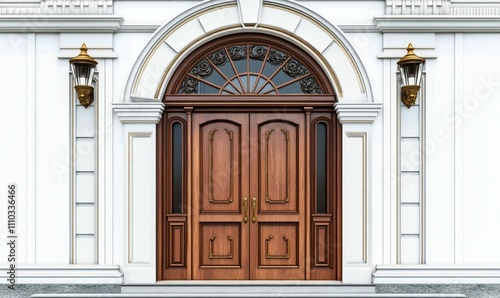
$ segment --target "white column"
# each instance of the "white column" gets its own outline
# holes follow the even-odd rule
[[[373,270],[372,258],[373,248],[369,241],[373,236],[372,225],[368,223],[372,221],[371,204],[372,195],[371,190],[371,172],[372,163],[371,159],[372,145],[372,125],[382,106],[380,103],[337,103],[335,107],[339,121],[342,125],[342,224],[343,266],[342,282],[347,283],[353,283],[370,284]]]
[[[116,235],[122,242],[117,244],[116,250],[120,249],[123,251],[118,255],[123,256],[121,260],[114,260],[122,265],[125,284],[138,283],[156,283],[156,277],[156,133],[156,126],[161,118],[164,107],[162,102],[145,102],[141,103],[113,103],[114,110],[123,125],[123,139],[117,142],[117,146],[122,146],[116,150],[124,150],[123,159],[114,161],[122,164],[123,172],[114,172],[115,186],[124,188],[115,195],[114,213],[117,218],[116,222],[117,232],[123,235]]]

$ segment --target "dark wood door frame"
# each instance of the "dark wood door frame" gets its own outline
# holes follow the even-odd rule
[[[304,114],[306,125],[305,139],[307,143],[306,150],[307,171],[306,198],[306,223],[307,235],[306,255],[310,256],[311,262],[306,268],[306,279],[320,279],[341,280],[342,264],[341,252],[342,224],[341,186],[342,182],[341,173],[341,126],[338,122],[332,109],[323,107],[298,108],[280,107],[269,108],[275,113],[297,112],[301,110]],[[157,129],[157,265],[157,272],[158,280],[164,280],[168,279],[179,280],[192,278],[190,237],[191,233],[191,220],[190,203],[186,202],[184,208],[184,215],[165,217],[171,212],[171,208],[167,202],[171,185],[168,180],[169,174],[169,157],[171,153],[169,137],[169,126],[175,121],[182,122],[185,126],[185,155],[189,156],[192,135],[190,134],[193,108],[183,109],[171,107],[164,115]],[[328,150],[333,152],[331,162],[331,182],[333,183],[330,208],[334,219],[332,223],[328,228],[331,239],[331,245],[328,249],[331,270],[318,270],[314,265],[315,251],[310,251],[311,241],[316,241],[313,235],[315,224],[311,216],[314,212],[315,205],[310,196],[315,187],[311,182],[312,176],[310,163],[313,163],[315,138],[312,126],[320,120],[327,118],[323,115],[329,115],[328,120],[331,124],[331,128]],[[172,265],[172,247],[168,247],[168,237],[175,232],[177,241],[184,241],[182,261]],[[239,112],[244,111],[263,112],[262,107],[236,107],[221,109],[227,112]],[[186,185],[185,189],[186,193],[192,192],[188,187],[188,181],[192,178],[186,173]],[[206,112],[210,110],[206,106],[193,109]],[[188,160],[184,162],[187,169]]]

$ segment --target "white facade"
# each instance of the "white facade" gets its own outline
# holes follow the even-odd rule
[[[326,73],[339,98],[335,108],[342,126],[343,206],[343,245],[342,283],[500,283],[500,238],[498,234],[500,204],[495,188],[500,178],[495,166],[500,162],[496,132],[500,130],[500,70],[497,66],[500,55],[500,1],[431,0],[315,1],[261,0],[165,1],[0,1],[0,43],[2,98],[0,102],[0,125],[3,138],[0,154],[0,184],[5,202],[8,184],[15,183],[17,188],[17,240],[16,255],[17,283],[90,283],[131,284],[156,282],[156,127],[164,108],[161,102],[170,77],[186,56],[199,46],[218,37],[243,32],[259,32],[286,39],[310,54]],[[96,102],[87,110],[76,103],[68,60],[77,55],[83,41],[89,48],[89,54],[98,61],[96,80]],[[396,62],[406,54],[405,47],[411,42],[416,47],[415,53],[426,59],[425,74],[416,106],[407,109],[400,101]],[[1,244],[0,249],[1,283],[6,282],[8,246]],[[7,203],[0,205],[2,242],[7,242]]]

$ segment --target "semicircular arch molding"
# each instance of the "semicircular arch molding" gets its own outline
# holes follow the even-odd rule
[[[312,11],[295,2],[283,0],[216,0],[204,2],[193,7],[158,29],[140,54],[134,65],[127,82],[124,97],[125,102],[161,100],[172,75],[183,60],[201,45],[223,36],[241,33],[257,33],[273,35],[293,43],[311,56],[322,68],[334,90],[339,102],[373,102],[370,84],[367,74],[357,54],[340,29]]]

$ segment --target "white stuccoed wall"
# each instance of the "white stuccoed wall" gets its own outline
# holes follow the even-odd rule
[[[462,98],[457,99],[456,107],[457,113],[463,106],[461,116],[455,118],[455,131],[462,136],[461,144],[463,148],[457,158],[457,167],[463,166],[463,180],[455,181],[458,186],[456,196],[456,205],[460,208],[456,215],[458,221],[463,221],[463,248],[457,248],[457,261],[467,264],[500,264],[500,254],[496,248],[500,243],[500,238],[496,236],[498,233],[500,204],[497,188],[500,174],[496,169],[496,165],[500,164],[500,156],[496,149],[500,146],[500,141],[496,136],[500,129],[500,120],[497,115],[500,108],[500,71],[492,62],[498,60],[499,55],[494,49],[495,45],[487,41],[496,38],[495,34],[464,34],[462,47],[457,50],[463,51],[463,73],[464,81]]]
[[[68,189],[69,173],[67,169],[69,148],[68,112],[69,108],[67,78],[68,65],[56,59],[59,49],[59,38],[57,34],[38,35],[30,33],[1,34],[6,53],[2,55],[8,68],[14,71],[3,72],[7,96],[3,101],[2,133],[8,137],[10,145],[2,148],[2,184],[7,185],[8,181],[17,182],[19,189],[18,232],[20,236],[19,250],[20,256],[19,263],[31,262],[64,264],[69,262],[68,252],[69,236]],[[6,212],[2,203],[2,219]],[[2,253],[6,255],[5,247],[1,247]]]
[[[426,158],[426,258],[427,264],[454,264],[454,203],[454,158],[453,154],[454,140],[453,124],[445,114],[454,110],[454,59],[454,44],[453,35],[446,34],[436,37],[436,50],[438,58],[426,65],[427,78],[426,117],[426,143],[427,147]]]
[[[4,82],[10,82],[12,77],[17,77],[19,81],[14,88],[6,88],[2,97],[0,112],[1,131],[3,138],[0,158],[2,166],[0,173],[0,180],[6,193],[7,189],[7,183],[16,182],[19,189],[18,196],[18,208],[25,211],[19,215],[18,226],[19,233],[24,235],[23,239],[27,240],[28,216],[28,207],[34,211],[33,206],[28,206],[27,201],[28,196],[34,192],[33,178],[35,174],[34,161],[35,153],[34,148],[30,150],[28,145],[34,145],[35,130],[34,111],[31,104],[35,101],[33,94],[34,87],[28,88],[28,84],[34,84],[32,72],[28,76],[27,58],[34,58],[34,34],[24,34],[14,35],[0,34],[0,41],[3,46],[0,50],[0,56],[9,58],[4,61],[6,67],[12,70],[1,72],[0,79]],[[7,225],[6,219],[7,211],[6,194],[0,206],[1,218],[3,223],[1,227],[2,242],[5,242],[6,229]],[[18,248],[18,253],[24,257],[24,263],[27,259],[27,248],[25,244]],[[7,256],[7,245],[1,245],[0,250],[1,256]],[[30,164],[30,175],[27,175],[28,163]],[[1,262],[7,262],[5,257]]]

